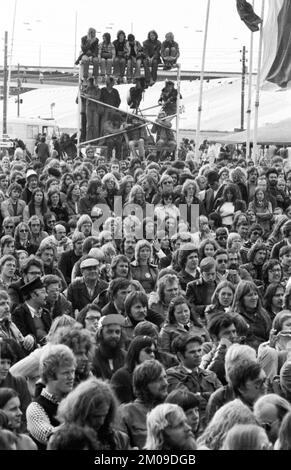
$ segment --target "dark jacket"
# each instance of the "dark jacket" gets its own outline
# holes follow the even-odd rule
[[[110,380],[113,374],[124,365],[126,353],[124,350],[120,349],[114,351],[114,355],[110,353],[104,345],[100,345],[96,347],[96,348],[93,360],[92,367],[92,371],[95,376],[104,380]],[[109,359],[113,361],[113,370],[110,366]]]
[[[235,395],[233,390],[231,386],[229,385],[225,385],[225,386],[218,388],[210,397],[207,405],[205,419],[207,424],[208,424],[218,409],[220,408],[227,403],[235,399]]]
[[[72,305],[70,301],[68,301],[64,295],[60,293],[58,298],[57,300],[53,306],[48,304],[48,301],[46,304],[46,308],[49,312],[52,319],[52,320],[59,316],[65,314],[70,316],[74,316],[73,315]]]
[[[203,280],[202,283],[197,283],[197,281],[193,281],[187,284],[186,295],[187,298],[194,310],[199,316],[203,318],[206,306],[211,304],[210,300],[218,284],[215,282],[211,285],[206,284]]]
[[[40,344],[42,341],[42,339],[37,339],[37,333],[35,325],[29,309],[25,303],[23,303],[15,308],[14,312],[12,314],[12,319],[23,335],[24,337],[28,335],[32,335],[35,339],[36,344]],[[41,319],[43,322],[45,330],[48,334],[51,324],[51,319],[49,313],[46,311],[44,309],[41,315]]]
[[[98,57],[99,46],[99,42],[98,38],[94,38],[96,39],[91,43],[88,39],[87,35],[81,38],[81,47],[83,54],[87,55],[89,57]]]
[[[156,285],[158,274],[158,268],[157,266],[152,264],[153,263],[149,263],[148,265],[149,275],[150,273],[150,278],[145,280],[150,284],[150,288],[145,288],[146,292],[147,293],[148,293],[154,290]],[[145,279],[142,274],[142,267],[136,262],[138,261],[133,261],[130,266],[131,268],[132,277],[133,279],[138,281],[143,285]]]
[[[167,370],[168,388],[168,393],[174,390],[181,389],[186,389],[195,394],[199,393],[200,407],[202,422],[204,425],[204,418],[206,406],[211,395],[217,389],[223,385],[221,383],[214,372],[198,368],[197,372],[189,372],[182,364]]]
[[[143,449],[145,445],[147,433],[146,419],[147,413],[152,410],[152,406],[143,402],[139,399],[137,399],[130,403],[124,403],[118,408],[117,421],[116,427],[121,431],[126,433],[129,437],[131,447],[138,447],[138,449]]]
[[[205,215],[207,216],[214,211],[214,207],[216,203],[217,200],[222,197],[223,192],[224,188],[223,184],[218,190],[214,198],[214,193],[213,189],[210,188],[206,190],[204,200],[203,200],[200,208],[201,212],[201,215]]]
[[[134,400],[134,395],[132,383],[132,373],[130,373],[127,367],[125,365],[119,369],[112,375],[110,383],[112,388],[115,393],[117,398],[120,403],[128,403]]]
[[[84,279],[76,279],[69,285],[68,290],[67,298],[72,304],[73,311],[77,310],[81,311],[88,303],[92,303],[94,299],[98,296],[98,294],[104,290],[108,288],[108,283],[102,280],[98,280],[95,287],[94,292],[92,297],[90,297],[89,293],[86,286]]]
[[[180,272],[178,275],[179,280],[182,290],[186,291],[186,290],[188,283],[189,283],[198,279],[199,279],[200,275],[200,273],[197,269],[196,272],[196,277],[194,277],[183,269]]]
[[[111,314],[120,314],[120,313],[116,308],[113,301],[109,301],[102,309],[102,316],[105,316]]]
[[[74,251],[75,250],[71,250],[62,253],[60,259],[58,263],[58,266],[64,277],[68,285],[71,283],[71,276],[74,265],[81,257],[82,256],[77,256]]]
[[[24,302],[24,300],[22,294],[21,289],[24,285],[25,284],[23,279],[22,278],[17,281],[9,285],[8,292],[10,298],[11,312],[12,314],[14,310],[19,304],[20,304]]]

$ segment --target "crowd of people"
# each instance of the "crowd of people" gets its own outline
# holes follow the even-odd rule
[[[245,148],[222,147],[215,157],[210,142],[204,141],[199,150],[200,162],[196,160],[193,142],[183,138],[176,159],[150,159],[150,155],[109,158],[99,154],[95,146],[87,146],[84,153],[78,151],[73,139],[66,135],[49,143],[41,136],[31,157],[22,142],[17,142],[13,155],[2,153],[0,164],[1,233],[0,288],[0,449],[59,450],[71,449],[104,450],[254,450],[291,448],[291,282],[291,173],[287,148],[267,148],[256,166],[245,158]]]
[[[179,45],[174,39],[174,35],[171,31],[165,35],[165,39],[161,42],[158,38],[158,33],[154,30],[149,31],[147,38],[141,43],[135,37],[132,33],[126,34],[122,29],[117,32],[116,39],[112,41],[111,36],[109,32],[105,32],[100,40],[96,36],[96,29],[90,27],[87,34],[81,38],[81,52],[76,61],[76,65],[81,64],[81,78],[87,80],[89,75],[89,66],[92,65],[93,69],[92,75],[96,82],[101,78],[101,82],[105,82],[105,77],[113,74],[118,83],[131,83],[134,78],[140,76],[142,67],[144,68],[144,74],[147,85],[152,86],[157,80],[157,73],[159,64],[162,64],[164,70],[169,70],[177,65],[177,61],[180,55]]]

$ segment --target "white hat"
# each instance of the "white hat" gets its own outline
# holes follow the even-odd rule
[[[38,176],[36,172],[32,169],[28,169],[27,174],[26,172],[26,177],[27,179],[32,176]]]
[[[88,258],[84,260],[83,260],[80,265],[80,269],[92,267],[96,267],[99,266],[99,263],[97,259],[93,258]]]

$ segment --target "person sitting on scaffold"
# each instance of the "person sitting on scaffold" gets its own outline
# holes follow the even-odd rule
[[[177,100],[178,92],[176,88],[175,90],[175,86],[173,81],[168,80],[165,82],[165,86],[162,90],[160,98],[158,102],[159,105],[162,105],[162,109],[166,114],[168,116],[172,116],[176,114],[177,112]],[[181,94],[179,98],[182,98]]]
[[[129,90],[127,98],[127,102],[130,108],[135,110],[136,114],[139,109],[140,105],[143,95],[144,92],[147,87],[145,79],[145,77],[136,77],[135,80],[135,86],[131,87]]]

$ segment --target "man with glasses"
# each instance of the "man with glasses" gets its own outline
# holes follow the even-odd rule
[[[216,262],[216,272],[217,276],[216,277],[218,282],[219,282],[224,279],[227,273],[228,255],[227,250],[221,248],[217,250],[214,254],[214,258]]]
[[[44,309],[47,297],[46,289],[40,278],[36,277],[33,281],[26,283],[21,289],[22,294],[25,302],[17,306],[12,313],[12,319],[23,335],[24,336],[30,335],[34,341],[34,347],[43,346],[46,342],[46,337],[51,325],[51,319],[48,311]]]
[[[14,235],[15,224],[13,218],[9,216],[5,217],[2,224],[3,230],[2,236],[3,235],[9,235],[13,237]]]
[[[82,278],[77,278],[69,285],[68,290],[68,300],[72,303],[73,311],[81,311],[88,303],[92,303],[94,300],[102,291],[107,289],[108,283],[100,279],[99,274],[99,261],[89,255],[82,259],[80,266]]]
[[[52,275],[47,275],[43,277],[43,282],[46,289],[47,297],[45,307],[49,312],[52,320],[58,316],[65,314],[71,316],[73,315],[71,302],[69,302],[66,298],[60,291],[60,280],[58,276]]]
[[[30,257],[26,259],[22,269],[22,277],[17,281],[11,284],[8,289],[8,293],[10,298],[11,306],[11,312],[13,312],[16,306],[24,302],[23,296],[21,290],[24,285],[34,280],[35,278],[43,276],[44,272],[44,269],[42,261],[32,254]]]
[[[228,231],[226,227],[220,227],[216,230],[215,234],[216,236],[215,238],[221,248],[226,249],[227,245]]]

